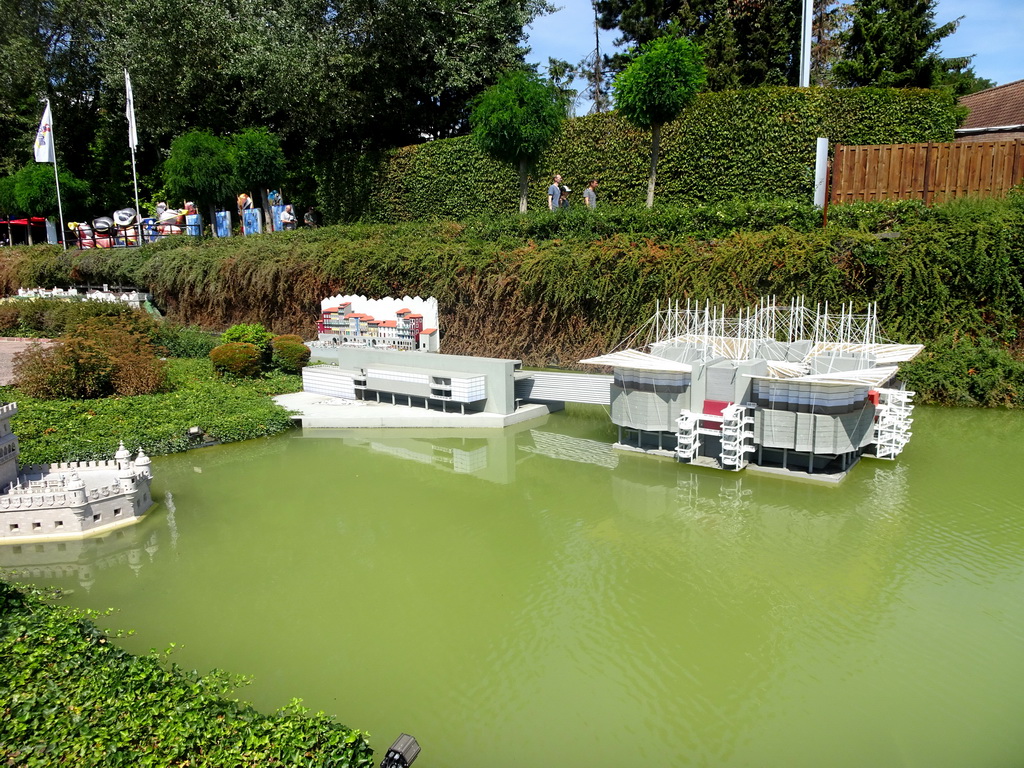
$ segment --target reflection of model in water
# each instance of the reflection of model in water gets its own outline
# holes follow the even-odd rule
[[[0,545],[0,574],[12,580],[30,580],[37,585],[44,583],[64,589],[74,589],[75,585],[89,591],[102,572],[109,572],[116,578],[122,579],[131,573],[137,577],[147,562],[152,562],[159,549],[159,532],[150,526],[114,530],[104,536],[75,540]]]

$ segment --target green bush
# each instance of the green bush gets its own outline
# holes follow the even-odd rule
[[[975,339],[952,334],[933,341],[917,359],[901,367],[901,375],[908,388],[919,393],[918,402],[968,406],[1020,406],[1024,400],[1024,361],[1014,358],[1007,348],[988,338]]]
[[[159,328],[157,334],[158,341],[167,351],[169,357],[198,359],[208,357],[210,352],[219,344],[216,335],[196,326],[185,326],[172,323],[164,323]]]
[[[134,395],[154,393],[164,388],[167,382],[166,363],[156,357],[158,350],[147,335],[139,331],[137,325],[128,318],[99,316],[87,320],[53,344],[33,346],[16,356],[14,362],[14,377],[18,387],[29,396],[44,399],[74,398],[85,399],[117,395]]]
[[[261,323],[240,323],[230,327],[220,336],[220,343],[240,342],[254,345],[263,353],[269,350],[272,336]]]
[[[275,341],[273,348],[273,366],[284,373],[299,373],[308,362],[312,351],[304,344],[285,340],[283,341]]]
[[[40,591],[27,586],[19,590],[0,580],[0,691],[4,691],[3,737],[0,741],[0,764],[15,766],[79,765],[83,768],[193,766],[253,768],[257,766],[359,768],[372,767],[372,752],[364,734],[341,725],[322,713],[312,714],[296,700],[272,715],[262,715],[249,705],[229,697],[246,679],[216,670],[204,675],[184,670],[155,654],[136,656],[121,649],[88,618],[92,614],[44,601]]]
[[[303,338],[297,334],[281,334],[283,335],[274,336],[271,340],[271,345],[273,347],[282,342],[289,342],[303,344],[304,342]]]
[[[20,335],[20,318],[21,314],[17,306],[11,303],[2,303],[0,306],[0,336],[5,336]]]
[[[262,355],[260,349],[253,344],[245,342],[230,342],[216,347],[210,352],[209,356],[216,374],[221,376],[225,375],[242,378],[253,378],[259,376],[262,370]]]

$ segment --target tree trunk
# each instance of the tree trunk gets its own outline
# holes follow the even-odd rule
[[[647,208],[653,207],[654,194],[656,179],[656,172],[659,154],[661,123],[652,125],[651,163],[647,194]]]
[[[528,162],[524,159],[519,164],[520,196],[519,213],[527,213],[528,187]]]
[[[34,244],[32,234],[32,218],[31,214],[26,216],[27,226],[26,228],[27,232],[27,244],[31,246]]]
[[[214,203],[209,204],[210,219],[209,223],[211,227],[211,232],[215,238],[216,236],[216,207]]]
[[[268,190],[265,188],[260,188],[266,225],[264,231],[275,232],[274,225],[273,212],[270,205],[268,195]]]

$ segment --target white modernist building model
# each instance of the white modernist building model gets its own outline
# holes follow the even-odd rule
[[[884,343],[879,336],[876,305],[870,305],[864,314],[854,314],[852,305],[830,310],[827,304],[809,310],[801,298],[785,306],[764,298],[756,307],[731,318],[723,308],[693,303],[671,304],[653,318],[646,348],[615,352],[580,362],[612,368],[611,419],[619,427],[618,447],[673,456],[680,461],[737,471],[750,464],[841,476],[862,454],[893,459],[909,441],[913,394],[896,382],[898,364],[916,357],[923,346]]]
[[[0,541],[8,542],[74,538],[101,532],[134,522],[152,506],[150,459],[140,450],[134,460],[122,444],[112,461],[90,461],[28,466],[18,473],[18,438],[11,430],[10,419],[18,412],[15,402],[0,407]]]

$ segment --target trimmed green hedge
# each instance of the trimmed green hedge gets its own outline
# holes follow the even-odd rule
[[[674,204],[722,201],[740,197],[784,198],[801,201],[811,199],[816,137],[825,136],[834,144],[860,145],[952,140],[958,114],[951,96],[937,91],[868,88],[852,89],[769,87],[701,94],[679,119],[665,125],[662,134],[656,200]],[[383,222],[468,218],[518,210],[517,170],[487,158],[469,136],[400,148],[383,156],[343,161],[320,180],[325,186],[321,206],[329,220],[363,219]],[[630,205],[644,201],[649,168],[650,133],[632,127],[613,112],[568,120],[552,148],[544,154],[532,175],[531,208],[546,208],[546,189],[553,172],[562,174],[580,206],[583,187],[594,177],[600,179],[599,204]]]
[[[48,284],[67,284],[72,274],[94,283],[119,281],[148,288],[177,321],[218,328],[237,322],[262,322],[276,333],[294,332],[313,337],[321,298],[341,292],[377,296],[421,295],[438,297],[445,352],[513,357],[529,365],[575,366],[578,360],[616,348],[643,326],[660,300],[693,298],[727,304],[733,310],[752,305],[761,296],[806,295],[809,302],[852,302],[859,307],[877,299],[884,332],[894,341],[928,343],[932,368],[917,369],[911,382],[923,401],[1024,404],[1015,361],[1021,360],[1024,318],[1024,195],[1003,200],[957,201],[932,208],[906,203],[832,207],[828,229],[820,229],[820,213],[810,206],[784,202],[578,212],[563,216],[544,212],[463,223],[448,222],[330,227],[312,231],[150,247],[129,251],[109,249],[66,254],[50,247],[12,248],[0,253],[0,277],[31,287],[45,274]],[[938,354],[956,338],[992,342],[980,353]],[[977,373],[978,365],[999,368],[998,383]],[[942,365],[952,370],[945,385],[928,371]],[[697,237],[676,230],[682,227],[699,232]]]
[[[246,680],[216,670],[204,676],[172,665],[168,670],[157,655],[135,656],[117,647],[87,617],[92,614],[42,600],[42,592],[28,587],[18,590],[0,579],[0,723],[0,764],[30,768],[62,765],[99,768],[184,766],[217,768],[259,766],[345,768],[370,768],[373,764],[372,751],[363,733],[338,724],[324,713],[312,714],[295,701],[272,715],[262,715],[249,705],[225,697]]]

